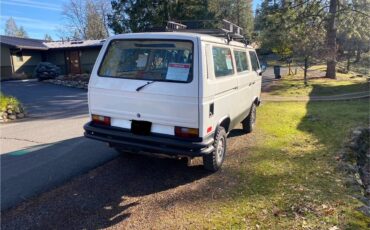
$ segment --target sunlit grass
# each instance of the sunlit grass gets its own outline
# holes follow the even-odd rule
[[[323,78],[326,65],[318,65],[310,68],[311,72],[308,72],[308,85],[305,85],[303,79],[303,73],[301,69],[294,75],[289,75],[283,76],[281,80],[273,83],[270,87],[268,94],[276,96],[326,96],[350,93],[361,92],[369,90],[369,85],[366,77],[357,77],[357,75],[353,73],[343,74],[337,72],[337,79]]]
[[[255,134],[257,141],[240,160],[246,163],[241,165],[230,163],[223,173],[232,178],[239,177],[239,184],[232,188],[225,187],[225,197],[204,204],[208,211],[206,216],[203,209],[193,210],[188,217],[196,226],[201,226],[205,228],[229,229],[327,229],[336,226],[340,229],[365,229],[370,224],[370,220],[355,209],[360,205],[358,201],[352,198],[350,189],[344,186],[344,176],[337,168],[337,162],[335,158],[339,149],[352,128],[359,125],[368,125],[369,108],[366,100],[349,102],[267,103],[258,109],[257,129]],[[237,159],[228,158],[232,161]]]

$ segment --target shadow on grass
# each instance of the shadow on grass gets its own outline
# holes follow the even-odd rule
[[[325,150],[315,157],[323,162],[330,171],[338,166],[335,159],[339,150],[353,128],[360,126],[369,126],[369,107],[368,98],[365,99],[321,102],[309,101],[306,106],[306,114],[301,121],[297,128],[312,135],[318,140],[318,144]],[[320,95],[342,94],[369,90],[368,83],[339,86],[326,86],[314,85],[309,97]],[[322,188],[322,195],[326,199],[334,201],[343,199],[344,194],[349,194],[351,190],[338,186],[334,179],[330,179],[327,186],[317,185],[317,188]],[[370,221],[359,214],[355,209],[350,212],[345,214],[348,221],[345,228],[358,229],[366,228],[370,225]],[[341,194],[336,192],[341,190]]]

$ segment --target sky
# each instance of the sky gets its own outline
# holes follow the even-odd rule
[[[27,32],[30,38],[36,38],[43,39],[46,33],[52,36],[53,40],[59,40],[58,28],[61,28],[63,24],[63,19],[62,14],[63,4],[70,0],[0,0],[0,34],[4,34],[5,23],[11,16],[15,20],[18,27],[22,25]],[[257,6],[263,0],[253,0],[253,9],[255,10]]]

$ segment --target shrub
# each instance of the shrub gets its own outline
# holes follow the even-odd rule
[[[36,67],[33,73],[33,76],[34,78],[38,78],[40,80],[51,79],[57,77],[61,72],[60,67],[48,62],[40,62]]]

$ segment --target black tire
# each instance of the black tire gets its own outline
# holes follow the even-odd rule
[[[204,156],[203,157],[203,162],[204,168],[210,171],[214,172],[218,171],[221,167],[226,155],[227,137],[225,129],[223,127],[219,127],[216,132],[214,144],[213,143],[214,148],[215,148],[213,152],[208,155]]]
[[[254,102],[251,107],[250,112],[246,118],[242,121],[243,131],[246,133],[251,133],[253,130],[255,125],[256,119],[256,105]]]

